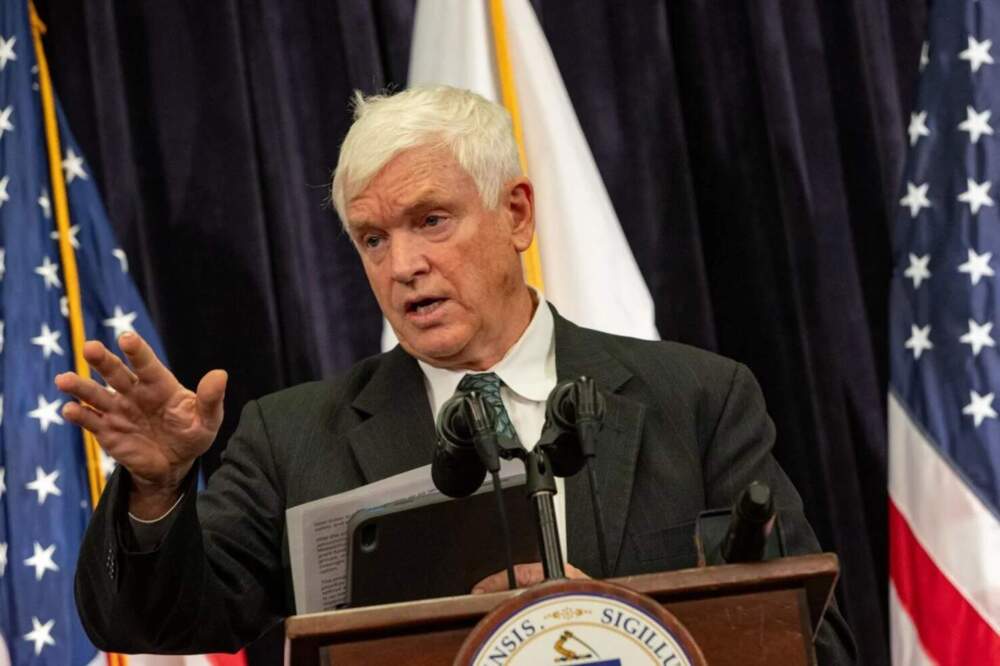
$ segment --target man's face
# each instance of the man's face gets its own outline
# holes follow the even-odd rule
[[[523,279],[519,255],[529,246],[533,231],[532,189],[527,179],[519,178],[504,187],[497,210],[486,210],[473,179],[457,162],[446,147],[413,147],[395,156],[347,206],[348,226],[379,304],[406,352],[438,367],[485,369],[496,363],[521,334],[531,317],[531,300]]]

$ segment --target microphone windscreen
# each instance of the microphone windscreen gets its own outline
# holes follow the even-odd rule
[[[434,453],[431,472],[432,479],[436,488],[445,495],[455,498],[467,497],[479,489],[485,479],[486,470],[472,447],[465,448],[442,446],[440,442]]]

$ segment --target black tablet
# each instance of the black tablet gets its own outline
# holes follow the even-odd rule
[[[348,581],[350,606],[354,607],[468,594],[476,583],[489,575],[506,569],[505,549],[496,500],[491,486],[488,482],[480,491],[469,497],[455,500],[435,494],[383,507],[359,511],[349,523]],[[505,482],[503,493],[510,529],[514,563],[540,562],[535,524],[522,477]]]

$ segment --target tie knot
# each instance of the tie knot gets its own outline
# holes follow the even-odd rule
[[[501,379],[494,373],[490,372],[488,373],[482,373],[466,374],[461,380],[458,386],[458,390],[463,392],[476,391],[487,397],[499,396],[502,383]]]

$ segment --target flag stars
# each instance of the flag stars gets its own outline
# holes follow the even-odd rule
[[[927,325],[923,327],[919,327],[915,325],[911,325],[911,336],[905,343],[905,348],[912,350],[915,359],[919,360],[922,353],[933,348],[933,344],[929,338],[931,326]]]
[[[929,254],[919,257],[911,253],[909,256],[909,266],[904,272],[904,276],[912,280],[914,288],[918,289],[923,281],[927,280],[931,277],[931,273],[928,268],[930,258]]]
[[[994,399],[994,393],[989,393],[985,395],[980,395],[975,391],[970,391],[970,403],[963,407],[962,414],[973,417],[974,425],[977,429],[986,418],[997,419],[997,412],[992,408],[992,403]]]
[[[968,260],[959,266],[958,271],[969,274],[972,286],[977,285],[982,277],[991,277],[996,274],[989,264],[992,255],[989,251],[982,254],[977,254],[974,250],[968,249]]]
[[[0,542],[0,578],[4,575],[8,561],[7,554],[8,548],[8,544],[5,542]]]
[[[65,175],[67,185],[72,183],[78,177],[83,180],[89,179],[84,169],[82,157],[77,155],[71,147],[67,151],[66,156],[62,163]]]
[[[5,275],[5,248],[0,247],[0,281],[2,281]]]
[[[58,341],[61,336],[61,331],[52,331],[46,323],[41,324],[41,330],[39,335],[31,339],[32,344],[42,347],[44,359],[48,359],[52,353],[62,356],[64,353]]]
[[[969,204],[969,206],[973,215],[977,214],[982,206],[993,206],[994,202],[988,193],[991,186],[989,180],[979,184],[972,179],[967,179],[967,190],[958,196],[958,201]]]
[[[916,144],[920,137],[925,136],[929,136],[930,132],[926,124],[927,112],[925,111],[911,113],[910,123],[907,132],[908,132],[911,146]]]
[[[59,268],[58,264],[52,263],[48,256],[44,256],[42,264],[34,269],[35,273],[43,277],[46,290],[53,287],[57,288],[61,287],[61,282],[59,278]]]
[[[59,304],[60,310],[61,315],[65,318],[69,318],[68,299],[67,295],[60,298]]]
[[[61,496],[61,491],[58,487],[55,482],[59,475],[59,470],[54,470],[49,474],[45,474],[44,470],[40,467],[36,467],[36,479],[26,484],[26,488],[35,492],[38,494],[38,504],[42,506],[49,495]]]
[[[989,52],[992,45],[992,41],[988,39],[981,42],[977,41],[974,37],[968,35],[967,48],[959,53],[959,59],[968,61],[972,72],[978,72],[979,68],[984,64],[994,64],[994,61]]]
[[[69,229],[70,244],[75,250],[80,248],[78,237],[80,225],[72,225]],[[50,233],[50,238],[57,241],[61,238],[58,230],[55,230]]]
[[[9,182],[9,176],[5,175],[0,180],[0,207],[1,209],[4,203],[10,200],[10,197],[7,191],[7,189]]]
[[[972,143],[976,144],[982,135],[993,135],[994,131],[988,122],[991,116],[991,110],[988,109],[978,113],[972,106],[967,106],[967,118],[958,125],[958,129],[968,133]]]
[[[99,464],[102,474],[106,479],[111,476],[117,466],[117,463],[114,458],[106,454],[103,449],[99,449]]]
[[[911,218],[916,218],[922,208],[931,208],[927,195],[929,184],[925,183],[918,186],[911,182],[906,182],[907,194],[900,200],[900,204],[910,209]]]
[[[38,406],[33,410],[28,413],[28,417],[38,419],[42,433],[47,432],[49,425],[54,424],[63,425],[64,422],[58,411],[62,404],[62,400],[57,399],[49,403],[43,395],[38,395]]]
[[[16,42],[16,36],[12,36],[8,40],[0,36],[0,71],[4,70],[8,62],[17,60],[16,54],[14,50],[14,46]]]
[[[41,207],[44,218],[47,219],[51,219],[51,203],[47,191],[43,188],[40,195],[37,200],[38,205]]]
[[[111,252],[114,257],[119,261],[123,273],[128,273],[128,262],[126,254],[121,248],[114,248]]]
[[[50,620],[44,624],[39,621],[37,617],[32,617],[33,630],[23,636],[24,639],[34,643],[34,647],[35,657],[39,656],[46,645],[54,646],[55,642],[51,635],[51,631],[56,621]]]
[[[52,558],[55,550],[55,544],[51,545],[47,548],[42,548],[40,544],[36,541],[33,545],[33,555],[24,560],[24,564],[35,568],[35,573],[36,581],[41,581],[46,571],[51,571],[55,572],[59,571],[59,567],[54,562]]]
[[[6,491],[5,476],[5,468],[0,466],[0,499]]]
[[[113,328],[113,337],[116,339],[125,332],[134,332],[134,328],[133,323],[137,316],[136,312],[124,313],[120,306],[115,306],[113,316],[110,318],[103,320],[103,324],[108,327]]]
[[[0,138],[1,140],[5,131],[13,131],[14,127],[11,121],[11,116],[13,112],[13,105],[8,105],[7,107],[0,111]]]
[[[977,357],[983,347],[995,347],[995,342],[990,333],[994,323],[988,322],[980,324],[969,318],[968,323],[968,332],[959,338],[961,343],[971,345],[973,355]]]
[[[929,63],[929,43],[925,40],[922,45],[921,50],[919,62],[919,70],[922,72]]]

